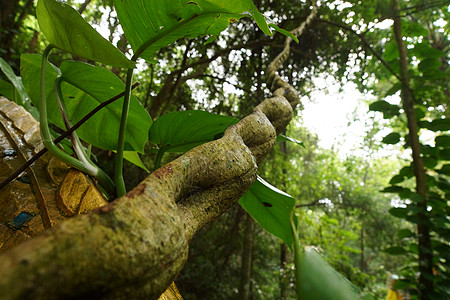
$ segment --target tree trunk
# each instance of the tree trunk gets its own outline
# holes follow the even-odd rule
[[[250,215],[246,214],[245,230],[244,239],[244,245],[242,254],[241,273],[241,277],[239,291],[239,300],[249,300],[251,291],[251,280],[252,260],[254,229],[254,221]]]
[[[400,66],[400,75],[402,82],[401,96],[403,105],[407,118],[407,124],[409,132],[409,141],[412,151],[413,165],[416,182],[416,192],[421,196],[422,200],[418,205],[420,210],[417,214],[419,220],[417,226],[418,233],[419,269],[420,274],[418,288],[421,300],[429,299],[428,295],[433,291],[432,251],[429,226],[426,214],[427,208],[427,189],[425,168],[420,153],[420,144],[418,136],[418,129],[414,106],[413,96],[410,88],[409,81],[407,54],[406,46],[402,38],[401,25],[401,19],[399,13],[399,9],[397,0],[393,0],[394,22],[394,33],[399,52]]]
[[[78,13],[81,14],[82,14],[87,7],[90,3],[93,0],[85,0],[84,3],[82,3],[78,10]]]

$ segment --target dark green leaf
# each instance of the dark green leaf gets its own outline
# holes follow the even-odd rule
[[[428,75],[430,73],[436,72],[440,67],[442,64],[442,63],[439,59],[435,58],[426,58],[419,63],[418,68],[424,75]]]
[[[393,132],[389,134],[382,139],[382,142],[386,144],[395,144],[399,142],[401,137],[399,133]]]
[[[403,22],[402,20],[402,30],[404,35],[407,36],[413,36],[411,37],[418,36],[426,36],[428,35],[428,31],[417,22],[404,20]]]
[[[398,91],[401,89],[401,83],[397,82],[395,83],[394,83],[390,89],[386,92],[385,97],[387,97],[393,95]],[[390,105],[392,104],[387,103]],[[384,102],[388,103],[385,101],[384,101]],[[396,107],[398,107],[397,105]]]
[[[404,181],[404,176],[400,175],[396,175],[394,176],[393,176],[389,182],[389,184],[396,184],[400,183]]]
[[[0,95],[2,95],[7,98],[11,100],[14,100],[14,96],[15,90],[14,86],[10,83],[6,81],[0,79]]]
[[[405,188],[398,186],[391,186],[384,188],[382,191],[382,192],[387,193],[398,193],[404,190]]]
[[[30,99],[28,95],[22,82],[22,77],[16,76],[14,72],[7,62],[4,59],[0,58],[0,68],[11,83],[14,87],[15,91],[20,97],[14,97],[14,94],[9,100],[15,100],[15,102],[24,107],[28,111],[29,111],[36,120],[39,120],[39,114],[36,108],[31,105]]]
[[[421,153],[425,155],[426,156],[437,158],[438,158],[439,154],[439,150],[436,148],[429,145],[421,145]],[[411,170],[412,172],[412,169]]]
[[[408,213],[408,209],[406,208],[394,207],[389,209],[389,213],[394,216],[400,218],[404,218],[406,217]]]
[[[414,254],[418,254],[418,245],[416,244],[410,244],[409,247],[409,251]]]
[[[255,182],[239,201],[240,205],[267,231],[283,240],[287,245],[291,246],[293,243],[293,238],[290,226],[290,214],[295,204],[295,201],[292,197],[272,186],[261,178],[259,177]]]
[[[443,149],[439,151],[440,158],[443,160],[450,160],[450,149],[446,148],[448,149]]]
[[[414,174],[413,170],[411,166],[406,166],[404,167],[400,170],[399,175],[401,175],[403,177],[410,178],[414,176]]]
[[[174,1],[168,1],[114,0],[115,5],[118,16],[127,38],[135,54],[148,60],[153,60],[156,52],[160,49],[183,37],[192,38],[199,36],[212,35],[211,41],[231,23],[243,17],[252,17],[265,34],[272,35],[264,16],[260,14],[251,0],[234,0],[224,1],[220,0]]]
[[[418,124],[420,128],[427,128],[427,129],[431,127],[431,122],[429,121],[425,121],[422,120],[418,121]]]
[[[421,194],[416,193],[412,193],[409,197],[410,200],[416,203],[418,203],[422,201],[423,200],[423,196],[419,195]]]
[[[446,54],[442,51],[432,47],[428,42],[423,41],[422,43],[415,45],[414,49],[411,52],[417,56],[421,58],[439,58],[445,55]]]
[[[437,164],[438,162],[435,158],[431,157],[424,157],[423,160],[425,167],[429,169],[433,169]]]
[[[435,140],[436,147],[446,148],[450,148],[450,135],[441,135],[436,137]]]
[[[389,254],[394,255],[403,255],[407,253],[407,251],[402,247],[396,246],[392,246],[394,247],[390,247],[384,250],[383,251]]]
[[[135,68],[135,63],[127,59],[125,55],[104,38],[84,20],[78,12],[69,5],[56,0],[39,0],[37,5],[36,12],[37,18],[41,29],[50,43],[59,48],[70,53],[109,65],[127,68]]]
[[[298,289],[300,293],[297,299],[310,300],[326,299],[341,300],[354,300],[359,299],[359,289],[341,274],[331,267],[317,251],[310,247],[306,247],[301,255],[298,263],[295,267],[299,269],[299,279],[297,283],[300,285]]]
[[[298,43],[299,43],[299,41],[297,37],[295,36],[290,32],[281,28],[276,25],[272,23],[268,25],[270,26],[269,27],[273,28],[278,32],[279,32],[284,35],[287,36],[291,37],[292,39]]]
[[[444,164],[440,170],[437,171],[441,174],[442,174],[450,176],[450,164],[445,164],[445,166]]]
[[[74,124],[101,103],[124,91],[125,87],[122,81],[109,71],[100,67],[95,67],[84,63],[69,61],[65,61],[61,66],[61,70],[50,64],[47,69],[46,91],[49,120],[59,127],[64,128],[54,92],[53,85],[58,73],[62,73],[63,77],[70,83],[63,82],[62,91],[69,115]],[[123,97],[104,108],[77,130],[78,135],[87,142],[100,148],[111,150],[116,149],[123,101]],[[148,131],[151,125],[151,118],[136,98],[132,96],[125,140],[125,148],[129,151],[142,151],[148,136]],[[41,61],[41,56],[33,54],[23,54],[21,61],[21,70],[27,90],[34,104],[38,106],[39,98],[39,92]]]
[[[143,163],[137,151],[124,151],[124,153],[123,157],[130,162],[141,168],[147,172],[150,173],[150,172]]]
[[[301,146],[304,148],[305,148],[304,143],[300,141],[290,137],[285,136],[280,134],[280,135],[277,136],[276,141],[277,142],[291,142]]]
[[[426,108],[421,106],[417,107],[415,109],[416,118],[418,121],[425,117],[426,113]]]
[[[392,117],[400,114],[400,107],[396,105],[393,105],[384,100],[380,100],[370,104],[368,108],[372,111],[377,111],[382,112],[385,118],[390,118]]]
[[[403,230],[399,230],[398,234],[398,238],[401,239],[406,238],[413,237],[415,236],[413,232],[411,230],[407,229],[401,229]]]
[[[394,285],[394,289],[403,290],[407,289],[411,286],[410,282],[403,280],[397,280]]]
[[[420,125],[422,128],[426,128],[432,131],[446,131],[450,130],[450,119],[436,119],[430,122],[426,121],[420,121]]]
[[[151,142],[168,152],[185,152],[203,143],[214,140],[226,130],[230,126],[240,121],[235,118],[213,114],[202,111],[181,111],[167,114],[162,116],[155,121],[149,132],[149,138]]]
[[[419,222],[420,221],[418,216],[416,215],[409,215],[404,219],[407,221],[413,224],[418,224]]]
[[[448,118],[444,119],[436,119],[431,122],[429,129],[433,131],[446,131],[450,130],[450,119]]]
[[[412,195],[412,191],[411,190],[407,188],[403,188],[398,194],[401,199],[410,199],[411,195]]]
[[[382,56],[385,61],[391,61],[398,58],[399,54],[397,45],[395,41],[390,41],[392,42],[387,43],[385,47],[385,51],[384,51]]]

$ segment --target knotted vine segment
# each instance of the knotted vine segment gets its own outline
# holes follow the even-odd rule
[[[65,299],[70,298],[103,299],[156,299],[170,284],[181,270],[187,258],[189,241],[201,227],[215,219],[237,202],[256,179],[258,163],[263,159],[275,142],[276,135],[283,131],[293,116],[293,110],[300,100],[294,89],[275,72],[288,56],[291,39],[287,37],[284,50],[270,65],[267,72],[268,84],[274,92],[274,97],[267,99],[255,108],[254,112],[226,130],[223,138],[199,146],[154,172],[127,194],[111,203],[90,213],[73,218],[14,248],[0,256],[0,299]],[[317,9],[314,3],[312,13],[294,33],[300,35],[316,14]]]

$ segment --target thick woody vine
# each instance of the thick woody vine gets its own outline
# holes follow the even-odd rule
[[[181,270],[187,258],[188,244],[192,237],[202,226],[215,219],[232,206],[245,192],[256,179],[257,166],[275,143],[276,135],[284,129],[293,117],[293,111],[300,100],[295,90],[276,73],[288,56],[292,38],[287,36],[284,49],[269,66],[266,73],[268,85],[274,93],[274,97],[267,99],[255,108],[254,112],[226,130],[223,138],[197,147],[154,172],[135,188],[119,199],[91,213],[73,218],[0,256],[0,294],[2,299],[61,299],[66,297],[81,298],[88,295],[97,299],[157,298],[170,284]],[[314,2],[312,12],[302,25],[292,32],[299,37],[318,12]]]

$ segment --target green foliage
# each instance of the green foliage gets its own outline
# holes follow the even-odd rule
[[[230,117],[213,114],[202,111],[180,111],[163,115],[155,121],[149,132],[149,140],[165,152],[185,152],[197,146],[206,142],[211,141],[220,137],[228,127],[238,122],[238,119]]]
[[[295,201],[292,197],[276,188],[265,181],[259,176],[256,182],[253,184],[243,197],[239,200],[239,204],[266,230],[283,240],[290,248],[294,242],[290,226],[290,214],[295,205]]]
[[[66,51],[70,53],[109,65],[127,68],[134,68],[135,63],[127,59],[126,56],[105,39],[83,19],[79,13],[69,5],[56,0],[39,0],[37,5],[36,12],[40,27],[50,43],[62,50]]]
[[[162,1],[116,0],[115,5],[119,19],[124,29],[126,36],[136,54],[150,61],[154,61],[154,56],[157,51],[183,37],[192,38],[199,36],[209,35],[213,38],[208,40],[210,42],[214,39],[231,23],[245,16],[250,16],[255,19],[259,27],[267,34],[272,35],[265,20],[250,0],[241,1],[237,0],[224,2],[222,1],[186,1],[166,2]]]
[[[306,247],[303,249],[295,249],[302,252],[299,255],[299,261],[296,267],[300,270],[299,278],[297,279],[298,289],[298,299],[310,300],[323,299],[350,300],[355,299],[359,299],[359,289],[330,266],[317,251],[310,247]]]
[[[14,101],[15,101],[16,97],[16,90],[12,83],[10,83],[4,80],[0,80],[0,94],[5,96],[5,97]]]
[[[83,63],[71,61],[64,61],[59,69],[48,62],[47,75],[47,102],[49,120],[61,128],[65,128],[61,117],[53,87],[55,79],[61,75],[63,79],[62,89],[67,109],[72,122],[77,122],[99,104],[124,91],[125,86],[121,80],[105,68],[97,67]],[[117,139],[123,100],[118,100],[103,109],[76,131],[80,137],[89,143],[103,149],[115,150],[117,146]],[[127,123],[126,150],[142,151],[148,136],[148,131],[152,123],[150,117],[136,98],[132,96],[130,108],[130,115],[132,122]],[[41,56],[34,54],[22,54],[21,69],[24,84],[34,105],[39,106],[39,88],[40,84],[39,75],[41,71]]]
[[[4,59],[0,58],[0,69],[6,76],[11,83],[12,87],[7,85],[5,81],[3,84],[4,88],[1,90],[5,89],[7,94],[6,96],[13,100],[20,105],[24,106],[33,116],[37,120],[39,120],[39,115],[36,109],[31,106],[30,99],[28,95],[22,82],[22,77],[16,76],[14,72],[7,62]]]
[[[383,138],[382,142],[388,144],[395,144],[399,142],[401,137],[399,133],[395,132],[392,132]]]
[[[373,103],[369,105],[369,109],[373,111],[377,111],[382,112],[384,117],[387,118],[391,118],[400,114],[400,107],[396,106],[398,105],[393,105],[384,100],[380,100]]]

